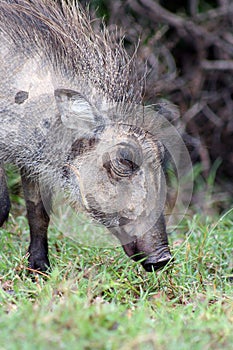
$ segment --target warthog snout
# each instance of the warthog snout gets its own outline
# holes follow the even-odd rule
[[[149,254],[147,254],[143,251],[138,251],[137,247],[137,243],[135,240],[134,242],[123,245],[123,247],[127,255],[131,257],[133,260],[137,261],[141,260],[141,263],[144,269],[148,272],[150,272],[158,270],[164,267],[165,265],[173,260],[172,256],[169,250],[168,246],[162,247],[161,247],[155,251]]]
[[[158,255],[151,254],[146,260],[142,262],[142,265],[147,272],[150,272],[158,270],[162,268],[168,263],[172,261],[172,257],[169,251],[169,250],[165,249],[167,250],[161,252],[163,253],[158,256]]]

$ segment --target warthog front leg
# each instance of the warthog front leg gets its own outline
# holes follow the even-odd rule
[[[10,209],[10,201],[7,186],[5,174],[4,169],[2,164],[0,162],[0,228],[3,224],[8,218],[9,213]]]
[[[25,171],[22,171],[21,174],[24,193],[26,203],[28,220],[30,229],[29,262],[29,267],[36,270],[43,271],[47,270],[50,266],[48,256],[48,250],[47,231],[49,223],[49,216],[46,211],[42,200],[39,186],[38,182],[32,180],[27,177]],[[48,194],[49,200],[52,197]]]

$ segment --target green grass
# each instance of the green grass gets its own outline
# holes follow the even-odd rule
[[[32,278],[28,275],[26,253],[28,242],[28,226],[25,218],[20,216],[14,219],[10,217],[8,224],[1,230],[0,251],[0,349],[106,349],[136,350],[165,349],[185,349],[233,349],[233,287],[232,283],[233,267],[233,211],[217,220],[197,216],[184,220],[182,224],[169,238],[175,260],[174,265],[157,273],[146,273],[139,264],[135,263],[125,256],[121,248],[109,249],[92,248],[80,246],[75,241],[63,236],[54,228],[50,228],[50,258],[53,270],[47,277],[38,275]]]

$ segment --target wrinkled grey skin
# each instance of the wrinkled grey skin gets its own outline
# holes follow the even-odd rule
[[[85,16],[80,10],[73,17],[64,5],[63,12],[49,1],[36,1],[33,6],[24,0],[19,2],[21,7],[17,7],[17,1],[4,1],[0,3],[0,163],[0,226],[7,220],[10,208],[10,204],[3,165],[8,162],[16,165],[20,168],[30,230],[29,263],[31,268],[43,271],[49,267],[47,233],[49,222],[49,210],[53,188],[59,186],[66,194],[72,204],[89,214],[92,218],[106,226],[120,241],[127,255],[136,260],[141,260],[144,267],[148,272],[162,267],[171,259],[163,214],[164,199],[166,195],[163,190],[163,171],[162,166],[164,155],[163,145],[153,134],[153,129],[157,128],[155,119],[138,104],[138,88],[132,76],[132,85],[128,82],[131,69],[122,47],[117,46],[120,53],[117,59],[105,39],[95,38],[98,51],[98,58],[90,45]],[[55,17],[61,25],[74,20],[75,27],[55,29]],[[46,189],[46,199],[41,193],[41,182]],[[118,75],[117,64],[125,70]],[[50,16],[49,24],[44,19],[43,15]],[[104,61],[104,56],[110,53],[111,57]],[[83,48],[90,46],[87,54]],[[101,57],[104,63],[100,70]],[[100,51],[106,45],[101,56]]]

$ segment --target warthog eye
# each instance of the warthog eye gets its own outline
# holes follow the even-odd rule
[[[107,170],[111,177],[116,178],[129,177],[139,169],[141,164],[141,160],[139,156],[139,153],[129,147],[119,147],[115,153],[111,155],[109,153],[105,154],[104,159],[104,166]]]
[[[116,157],[112,162],[112,169],[117,175],[122,176],[128,176],[132,174],[134,172],[139,169],[139,164],[136,163],[134,158],[135,158],[132,151],[128,149],[121,149],[117,152]]]

